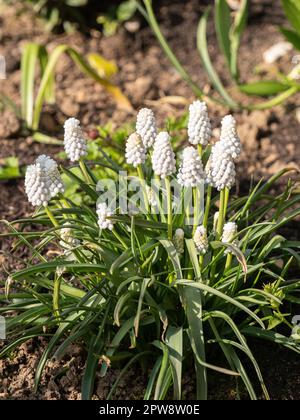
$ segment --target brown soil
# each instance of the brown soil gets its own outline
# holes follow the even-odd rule
[[[114,81],[130,99],[135,110],[146,104],[154,109],[161,123],[167,116],[182,115],[190,101],[194,98],[190,89],[174,70],[162,52],[150,29],[143,23],[139,32],[132,34],[121,28],[115,36],[107,39],[94,29],[89,34],[55,35],[45,33],[41,23],[28,11],[19,13],[25,8],[21,1],[9,7],[1,6],[0,29],[0,54],[7,58],[7,80],[0,80],[0,91],[20,105],[20,59],[23,46],[29,41],[43,43],[51,51],[57,45],[66,43],[84,53],[97,52],[117,62],[120,70]],[[239,169],[241,178],[268,176],[287,166],[299,168],[300,148],[298,142],[299,125],[295,111],[299,102],[299,95],[292,97],[286,106],[274,108],[270,111],[241,112],[236,115],[244,148]],[[112,99],[101,87],[82,75],[68,57],[61,57],[57,67],[57,105],[45,107],[40,127],[44,133],[60,137],[62,124],[67,116],[78,116],[87,132],[110,121],[117,127],[128,121],[133,121],[135,114],[118,109]],[[45,343],[35,341],[23,345],[11,361],[0,361],[0,399],[12,398],[17,399],[31,398],[48,399],[80,399],[80,377],[84,363],[84,354],[75,346],[65,361],[48,366],[38,393],[32,391],[34,369]],[[196,29],[199,17],[207,4],[213,1],[181,0],[162,0],[157,2],[156,11],[164,33],[180,59],[196,81],[207,91],[212,90],[202,68],[196,48]],[[252,0],[249,25],[244,35],[240,55],[241,76],[244,81],[255,80],[254,69],[262,63],[262,52],[281,39],[277,26],[285,22],[279,0]],[[300,398],[299,372],[300,366],[296,357],[282,351],[274,353],[261,351],[261,357],[273,399],[296,399]],[[60,149],[56,147],[34,143],[30,137],[20,136],[21,122],[7,109],[0,113],[0,165],[3,158],[14,155],[18,156],[22,165],[30,164],[40,153],[56,154]],[[11,220],[29,214],[32,210],[25,199],[22,180],[1,183],[0,218]],[[117,398],[141,398],[145,378],[132,371],[118,390]],[[211,57],[226,86],[230,86],[230,82],[211,24],[208,39]],[[97,382],[94,398],[104,398],[118,372],[113,371],[107,380]],[[228,111],[209,103],[214,126],[218,127],[221,117]],[[6,268],[18,265],[6,256],[10,246],[3,240],[0,257]],[[294,50],[276,64],[282,72],[289,73]],[[231,389],[226,381],[221,397],[232,398]],[[265,70],[270,75],[275,70],[272,66]],[[67,374],[61,373],[66,366],[71,367]],[[187,381],[187,389],[193,388]],[[187,397],[192,396],[189,390]],[[127,385],[133,383],[133,387]]]

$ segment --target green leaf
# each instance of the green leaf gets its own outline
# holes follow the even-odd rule
[[[178,328],[171,326],[167,328],[166,339],[166,343],[168,347],[169,351],[169,357],[172,370],[173,383],[174,391],[174,400],[180,400],[181,398],[182,371],[183,349],[183,332],[182,327]]]
[[[242,0],[239,9],[236,13],[233,25],[232,26],[230,35],[231,47],[231,58],[230,69],[232,77],[237,80],[239,76],[238,71],[238,55],[241,38],[243,32],[246,26],[247,22],[248,12],[249,0]]]
[[[21,93],[22,113],[22,117],[26,122],[28,127],[32,127],[33,118],[34,96],[34,85],[36,68],[36,64],[39,54],[41,48],[38,44],[30,43],[25,46],[22,56],[21,61]]]
[[[185,309],[189,327],[189,337],[195,358],[197,389],[197,399],[202,400],[207,400],[207,372],[205,363],[206,359],[205,342],[204,332],[202,318],[202,294],[201,290],[194,289],[188,286],[187,282],[181,281],[176,283],[184,286],[182,289],[182,302]],[[190,283],[195,284],[191,280]]]
[[[19,163],[18,158],[14,157],[8,157],[0,160],[0,180],[7,180],[17,178],[21,176],[19,167]]]
[[[237,104],[229,95],[223,85],[219,77],[214,68],[210,58],[208,50],[206,34],[207,30],[207,24],[210,11],[209,7],[205,12],[201,18],[199,22],[197,34],[197,45],[199,53],[206,71],[212,84],[219,93],[224,99],[228,105],[232,108],[236,108]]]
[[[253,312],[250,309],[243,305],[235,299],[232,298],[221,292],[220,291],[209,286],[199,282],[190,281],[186,280],[180,280],[175,282],[178,285],[186,286],[190,288],[197,288],[204,291],[208,292],[208,293],[220,298],[226,302],[227,302],[240,309],[246,313],[250,316],[260,325],[262,329],[266,329],[263,323],[259,317]]]
[[[266,81],[262,81],[245,84],[239,85],[239,89],[244,93],[249,94],[247,95],[265,96],[269,96],[284,92],[291,87],[288,85],[275,80],[264,80]]]
[[[282,27],[280,29],[281,32],[290,43],[298,50],[300,50],[300,34],[292,30]]]
[[[231,23],[230,9],[226,0],[215,0],[215,24],[218,42],[221,49],[226,59],[229,66],[231,62],[231,53],[230,38],[229,38]]]
[[[283,8],[288,19],[291,24],[299,35],[300,35],[300,4],[298,0],[282,0],[282,2]]]

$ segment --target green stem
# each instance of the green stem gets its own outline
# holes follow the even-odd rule
[[[222,235],[222,234],[224,222],[224,213],[225,195],[225,189],[223,189],[220,193],[220,201],[219,214],[217,228],[217,238],[219,241]]]
[[[138,165],[137,168],[138,175],[140,179],[142,187],[143,195],[144,199],[145,209],[148,215],[150,213],[150,209],[149,204],[146,187],[146,183],[142,167],[141,165]]]
[[[229,270],[231,267],[233,255],[230,252],[227,256],[225,267],[225,272]]]
[[[123,240],[120,235],[119,235],[115,229],[113,229],[112,232],[114,235],[126,250],[128,247],[128,246]]]
[[[201,159],[202,159],[203,153],[203,146],[200,144],[198,144],[197,147],[198,153]]]
[[[59,224],[55,218],[53,214],[48,206],[45,206],[45,211],[47,215],[51,221],[54,227],[58,227],[59,225]]]
[[[168,211],[167,215],[168,231],[168,239],[172,241],[172,199],[171,186],[169,177],[167,177],[166,176],[165,181],[167,196],[167,207]]]
[[[194,187],[193,190],[193,198],[194,216],[194,226],[193,233],[195,233],[196,229],[199,224],[199,202],[198,187]]]
[[[84,177],[86,182],[89,184],[93,184],[93,181],[92,181],[88,172],[86,168],[86,167],[85,163],[82,158],[80,158],[79,163],[80,168]]]
[[[224,220],[226,220],[227,211],[229,200],[230,191],[228,187],[225,187],[225,191],[224,206]]]
[[[56,275],[54,280],[53,299],[53,311],[55,318],[59,319],[60,317],[60,308],[59,301],[60,293],[61,277],[60,275]]]
[[[207,228],[209,215],[211,202],[212,191],[212,187],[209,185],[207,189],[207,194],[206,201],[205,212],[203,222],[204,227]]]

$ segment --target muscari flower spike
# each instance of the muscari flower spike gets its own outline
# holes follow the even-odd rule
[[[34,206],[41,206],[39,205],[47,206],[50,200],[60,192],[64,192],[64,186],[59,173],[57,163],[49,157],[45,155],[40,155],[37,159],[35,163],[27,167],[25,178],[25,189],[29,202]]]
[[[144,163],[146,159],[146,151],[144,146],[142,140],[141,136],[137,133],[132,133],[129,137],[126,143],[126,150],[125,154],[126,160],[128,164],[132,164],[135,168],[139,165]]]
[[[146,190],[148,201],[151,206],[156,207],[158,205],[156,197],[155,192],[150,186],[146,185]]]
[[[101,230],[102,229],[106,229],[113,230],[114,220],[113,222],[110,218],[113,214],[109,207],[108,207],[106,203],[100,202],[98,203],[97,204],[96,211],[98,218],[98,224]]]
[[[224,225],[222,237],[221,241],[224,243],[231,243],[235,244],[238,242],[233,238],[237,235],[238,229],[237,224],[233,222],[229,222]]]
[[[234,161],[240,156],[241,152],[241,142],[236,129],[236,121],[232,115],[228,115],[223,118],[221,125],[220,143],[222,148],[223,152],[233,159]]]
[[[80,126],[80,121],[74,118],[70,118],[65,121],[64,128],[64,147],[68,157],[73,162],[80,160],[80,158],[87,155],[87,145],[82,130]]]
[[[206,175],[206,183],[219,190],[220,191],[226,188],[231,189],[235,182],[236,178],[236,174],[235,165],[233,159],[224,152],[220,141],[213,146],[210,158],[207,165],[205,169]]]
[[[179,254],[183,254],[184,252],[184,230],[180,228],[177,228],[173,237],[173,241],[175,248]]]
[[[154,114],[152,110],[147,108],[142,108],[139,112],[137,116],[136,127],[136,131],[141,137],[144,145],[146,149],[147,149],[153,146],[157,135],[157,129],[156,120]]]
[[[202,225],[197,227],[193,237],[194,242],[198,251],[200,255],[204,255],[207,253],[208,249],[208,241],[207,232],[206,228]]]
[[[166,132],[161,132],[157,137],[154,144],[154,148],[152,158],[152,165],[155,175],[159,176],[163,179],[170,176],[176,172],[176,164],[175,155],[172,148],[170,140],[170,135]]]
[[[178,182],[181,186],[186,187],[196,187],[200,182],[204,180],[204,174],[202,162],[200,157],[197,151],[193,146],[189,146],[184,149],[183,153],[182,160],[177,177]]]
[[[70,227],[65,227],[70,225],[68,224],[70,223],[64,223],[63,226],[66,226],[61,229],[60,230],[60,239],[59,243],[61,247],[65,249],[66,253],[66,254],[71,250],[75,248],[80,244],[80,240],[73,235],[73,229]]]
[[[189,142],[194,145],[198,145],[199,144],[203,146],[207,145],[212,135],[211,124],[210,120],[208,116],[207,107],[205,103],[198,100],[192,103],[189,108],[189,112],[188,131]]]

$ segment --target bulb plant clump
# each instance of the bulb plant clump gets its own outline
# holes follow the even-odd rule
[[[293,324],[294,303],[299,300],[299,241],[289,238],[294,232],[300,212],[300,197],[290,179],[285,190],[275,195],[273,186],[291,169],[283,170],[265,182],[261,180],[244,196],[236,197],[234,187],[238,180],[236,169],[242,148],[233,116],[226,116],[222,121],[220,138],[213,142],[207,105],[198,101],[191,105],[185,145],[177,157],[175,151],[176,142],[167,131],[159,130],[152,110],[144,109],[139,112],[135,132],[130,135],[124,147],[123,157],[124,167],[117,166],[105,152],[101,163],[105,177],[98,179],[94,163],[86,160],[87,145],[79,121],[73,118],[65,123],[65,149],[72,164],[59,167],[53,159],[42,155],[27,169],[25,187],[28,199],[35,208],[33,217],[5,224],[12,230],[5,234],[19,239],[13,248],[27,247],[31,255],[22,268],[10,274],[7,280],[6,304],[0,307],[0,314],[16,314],[9,319],[7,330],[9,341],[0,351],[0,357],[9,356],[17,346],[33,337],[48,336],[48,344],[37,366],[35,383],[37,388],[48,359],[64,357],[69,345],[75,342],[83,344],[88,352],[82,380],[82,399],[92,398],[96,375],[103,378],[114,366],[123,369],[106,398],[112,399],[120,379],[133,364],[140,364],[150,372],[144,399],[182,398],[184,378],[192,372],[195,380],[195,399],[204,400],[208,398],[208,382],[210,374],[231,376],[236,380],[238,397],[248,394],[251,399],[269,398],[268,390],[252,348],[260,339],[300,353],[300,343]],[[65,197],[62,178],[75,184],[88,199],[78,206],[71,196]],[[29,229],[40,224],[40,230]],[[49,246],[57,252],[48,253]]]

